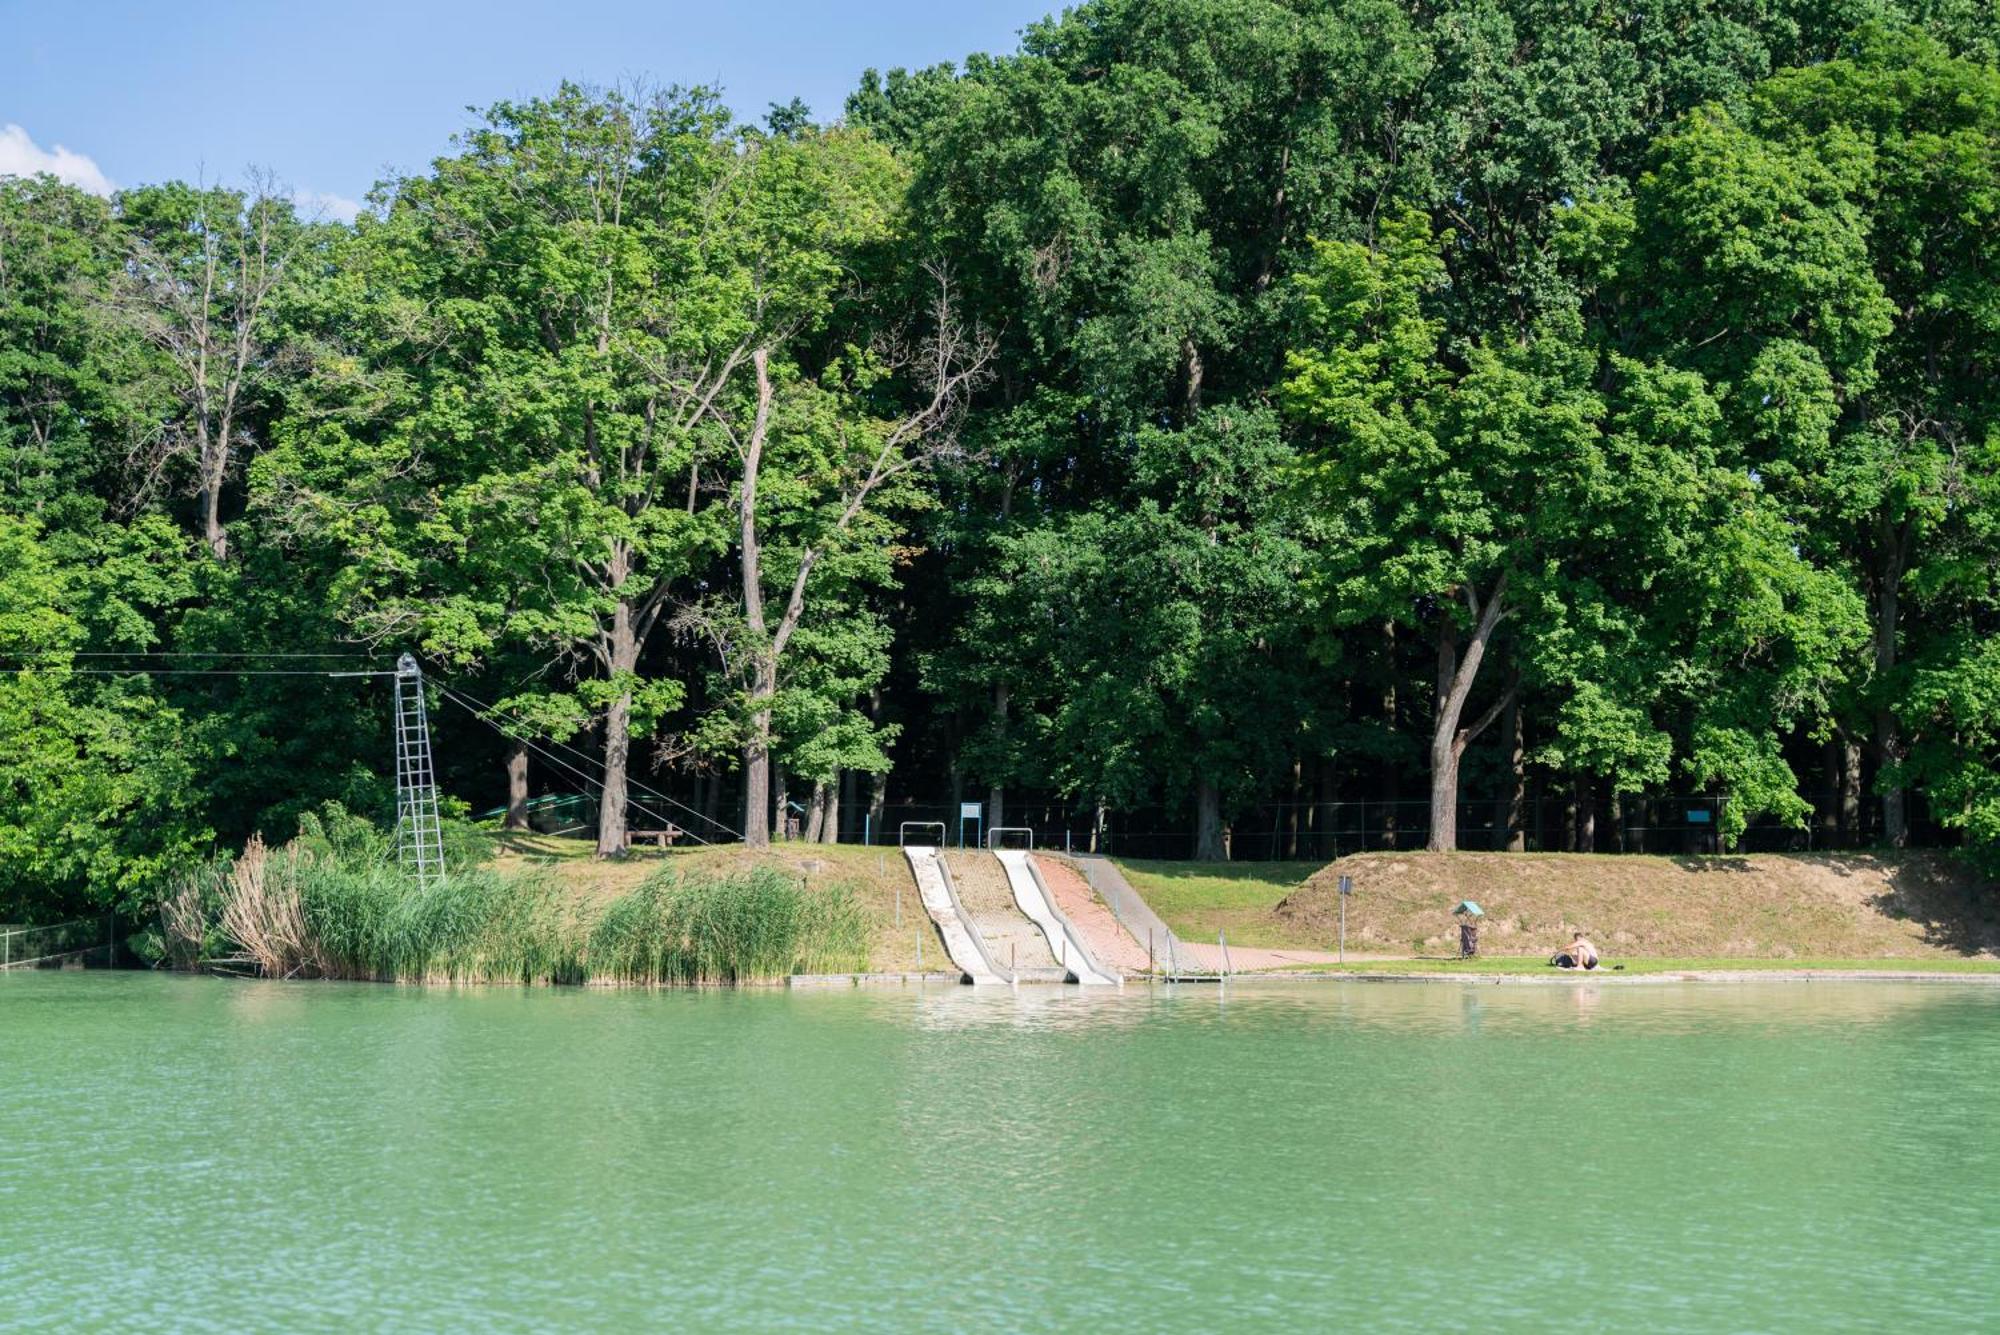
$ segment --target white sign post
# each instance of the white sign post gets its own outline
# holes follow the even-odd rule
[[[958,823],[958,844],[961,850],[964,846],[963,835],[963,825],[968,818],[978,823],[979,831],[975,841],[975,847],[983,847],[984,842],[983,815],[982,803],[976,802],[961,802]]]

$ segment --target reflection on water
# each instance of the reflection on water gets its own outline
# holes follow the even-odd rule
[[[0,1288],[7,1320],[48,1324],[530,1326],[706,1324],[913,1327],[1313,1325],[1725,1328],[1978,1325],[2000,1283],[2000,989],[1942,984],[1395,985],[1373,982],[763,993],[463,991],[101,975],[0,977]]]

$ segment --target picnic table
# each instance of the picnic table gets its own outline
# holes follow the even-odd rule
[[[626,844],[628,848],[643,843],[650,843],[663,850],[675,843],[682,833],[676,826],[669,825],[662,829],[629,829],[626,833]]]

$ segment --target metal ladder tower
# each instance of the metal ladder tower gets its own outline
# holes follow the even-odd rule
[[[441,832],[421,669],[412,655],[404,653],[396,663],[395,688],[397,791],[397,846],[401,866],[423,889],[442,881],[444,873]]]

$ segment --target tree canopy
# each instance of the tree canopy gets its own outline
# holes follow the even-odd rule
[[[822,124],[797,100],[740,123],[715,89],[553,87],[479,110],[427,168],[382,181],[352,225],[303,219],[275,181],[149,184],[100,199],[46,177],[0,180],[0,917],[145,907],[178,866],[258,830],[279,838],[328,801],[386,819],[392,790],[386,693],[365,673],[412,651],[437,683],[440,774],[453,808],[523,819],[533,793],[583,794],[603,857],[662,820],[711,839],[857,838],[975,797],[989,826],[1020,821],[1180,857],[1331,855],[1356,845],[1521,847],[1951,845],[2000,869],[2000,497],[2000,30],[1988,7],[1914,0],[1665,0],[1561,7],[1515,0],[1092,0],[1027,28],[1016,51],[864,76],[840,117]]]

